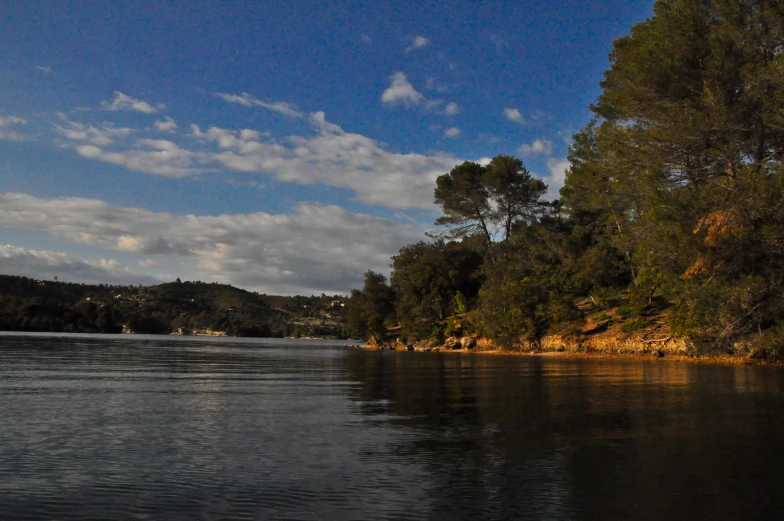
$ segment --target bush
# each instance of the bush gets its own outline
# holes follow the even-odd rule
[[[462,319],[458,317],[453,316],[448,318],[446,328],[444,333],[447,337],[451,336],[458,337],[462,337],[464,333]]]
[[[635,319],[630,321],[623,324],[621,328],[623,332],[629,334],[637,331],[644,328],[648,325],[648,321],[644,319],[640,318]]]

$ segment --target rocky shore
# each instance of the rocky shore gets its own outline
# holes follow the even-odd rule
[[[353,347],[382,350],[432,352],[457,352],[487,354],[556,356],[587,358],[610,358],[653,359],[740,364],[767,364],[784,365],[779,361],[769,359],[766,352],[755,348],[751,342],[738,342],[729,349],[713,350],[699,347],[689,339],[674,336],[662,320],[652,320],[650,326],[630,334],[623,332],[623,324],[586,323],[577,334],[545,336],[538,345],[522,342],[513,348],[502,348],[493,344],[490,339],[469,335],[461,337],[449,337],[442,343],[405,343],[395,340],[378,345],[372,344],[353,345]]]

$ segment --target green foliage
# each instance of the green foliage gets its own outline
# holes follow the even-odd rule
[[[513,225],[520,223],[530,224],[535,222],[548,211],[548,205],[541,200],[548,187],[543,181],[532,176],[520,159],[505,155],[498,155],[492,159],[485,169],[484,180],[490,200],[495,209],[491,220],[502,227],[504,242],[509,241],[512,231]]]
[[[468,310],[468,304],[462,292],[458,291],[454,297],[454,309],[455,313],[460,314],[465,314]]]
[[[430,243],[422,242],[404,247],[400,251],[393,259],[393,272],[391,276],[391,285],[395,294],[395,306],[403,337],[412,340],[423,340],[443,333],[443,323],[446,318],[456,313],[465,313],[469,302],[476,299],[481,282],[481,273],[482,257],[468,241],[446,243],[441,240]]]
[[[559,203],[550,205],[540,201],[546,185],[531,176],[519,159],[499,154],[486,167],[467,161],[438,178],[434,199],[444,213],[435,223],[448,227],[447,236],[469,242],[480,241],[485,263],[479,268],[468,262],[466,272],[451,284],[453,264],[444,246],[416,245],[403,249],[397,258],[391,284],[397,289],[397,315],[407,335],[423,339],[456,327],[446,317],[468,310],[471,328],[508,347],[526,340],[535,346],[548,330],[568,329],[580,316],[574,302],[592,302],[595,313],[618,306],[616,314],[635,318],[622,326],[628,334],[646,326],[646,316],[669,305],[668,321],[674,333],[726,348],[749,334],[773,343],[769,333],[784,326],[784,86],[784,3],[754,0],[656,0],[653,17],[635,26],[629,35],[614,42],[610,69],[605,72],[601,95],[592,109],[596,118],[576,134],[569,149],[569,165]],[[480,282],[472,288],[469,294],[460,284]]]
[[[364,285],[362,290],[353,290],[351,295],[346,304],[346,313],[345,317],[347,334],[352,338],[365,339],[376,342],[382,342],[386,337],[386,330],[392,323],[394,319],[394,294],[392,289],[388,284],[384,275],[368,270],[364,275]]]
[[[462,337],[464,333],[463,324],[463,319],[453,316],[447,319],[447,324],[444,333],[444,335],[448,337],[453,336],[458,337]]]
[[[753,339],[752,352],[752,357],[762,360],[772,360],[779,361],[784,360],[784,326],[780,325],[769,329],[759,335]]]
[[[630,334],[644,328],[648,325],[648,321],[642,318],[636,318],[632,320],[624,323],[621,328],[624,333]]]
[[[450,227],[448,237],[457,238],[478,234],[484,238],[486,246],[489,250],[497,232],[502,231],[504,243],[508,241],[515,225],[520,223],[533,224],[552,207],[541,200],[548,187],[539,179],[532,176],[519,158],[498,154],[486,167],[469,161],[453,168],[451,172],[437,177],[434,202],[442,208],[443,214],[435,224]]]
[[[472,315],[472,320],[479,332],[490,338],[498,345],[506,347],[513,347],[521,341],[528,341],[536,347],[548,329],[550,318],[547,313],[548,296],[546,291],[530,273],[526,273],[525,267],[507,258],[488,269],[487,278],[480,292],[479,305]]]
[[[730,0],[658,0],[654,7],[654,17],[634,27],[630,35],[615,42],[602,92],[594,110],[599,119],[576,135],[570,156],[571,164],[562,193],[565,209],[572,215],[592,215],[601,241],[622,253],[631,274],[630,306],[634,314],[642,315],[658,293],[679,304],[669,318],[675,330],[729,345],[735,337],[766,329],[782,321],[782,198],[781,150],[784,145],[784,67],[781,50],[784,34],[784,7],[776,3]]]
[[[436,221],[436,225],[450,226],[450,237],[459,238],[478,233],[484,237],[488,246],[492,242],[491,231],[493,216],[493,211],[490,205],[488,189],[484,182],[486,169],[479,164],[467,161],[452,169],[450,173],[437,177],[434,196],[436,204],[442,207],[443,215]]]

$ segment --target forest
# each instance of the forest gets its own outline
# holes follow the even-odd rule
[[[179,281],[152,286],[122,286],[79,284],[0,275],[0,331],[111,333],[181,334],[188,335],[220,334],[228,336],[263,337],[343,337],[342,317],[345,298],[340,296],[276,296],[254,293],[227,285],[197,281]]]
[[[393,336],[405,342],[442,343],[446,337],[473,334],[489,338],[500,347],[537,346],[547,334],[577,335],[590,315],[624,316],[623,330],[629,333],[662,316],[673,335],[688,338],[703,350],[732,350],[739,344],[749,345],[766,357],[784,356],[784,90],[784,3],[770,0],[657,0],[652,18],[632,27],[630,34],[614,41],[598,100],[590,107],[594,118],[573,136],[565,180],[558,201],[544,201],[545,184],[530,173],[519,158],[500,154],[485,165],[466,161],[438,178],[433,198],[442,213],[428,239],[401,249],[393,258],[391,277],[367,271],[363,288],[353,290],[346,308],[346,328],[351,337],[381,340]]]

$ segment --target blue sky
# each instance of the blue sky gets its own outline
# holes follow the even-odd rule
[[[391,257],[402,245],[422,239],[438,214],[431,201],[435,178],[463,160],[482,160],[500,153],[520,156],[531,171],[549,184],[552,198],[562,183],[570,136],[591,119],[587,106],[596,99],[612,41],[651,14],[651,1],[447,2],[208,2],[173,1],[47,2],[34,0],[3,5],[0,32],[0,272],[86,282],[149,283],[175,279],[217,281],[267,293],[344,293],[359,284],[366,269],[388,272]]]

